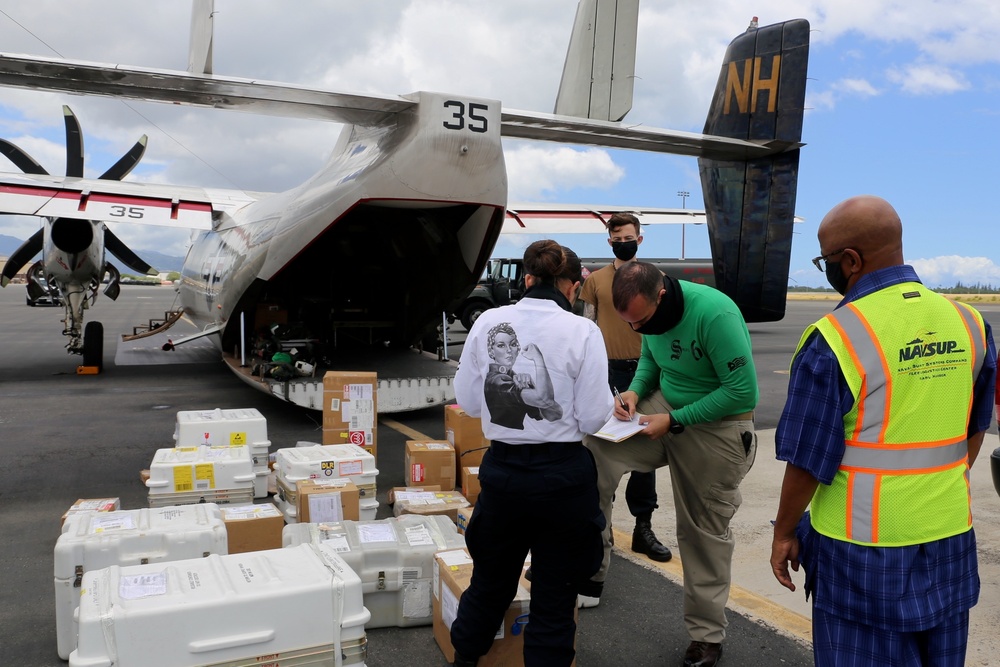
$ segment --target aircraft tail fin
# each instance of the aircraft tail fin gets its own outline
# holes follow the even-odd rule
[[[800,143],[803,119],[809,39],[809,23],[802,18],[756,29],[752,27],[729,44],[704,130],[707,134],[753,141],[787,143],[790,149],[767,157],[744,160],[698,158],[717,287],[733,298],[748,322],[778,321],[784,316],[794,216]]]
[[[214,0],[195,0],[192,4],[192,16],[191,20],[188,71],[194,74],[212,74],[213,61],[213,28]]]
[[[632,107],[639,0],[580,0],[577,11],[554,111],[555,114],[609,121],[620,121]]]

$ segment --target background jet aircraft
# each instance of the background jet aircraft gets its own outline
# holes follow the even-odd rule
[[[190,247],[183,269],[179,296],[185,313],[229,355],[245,349],[275,310],[295,323],[323,366],[369,370],[388,349],[405,349],[429,332],[468,294],[480,276],[504,224],[507,192],[501,136],[699,156],[717,286],[734,297],[750,321],[775,320],[783,315],[794,208],[808,47],[808,23],[800,19],[749,31],[733,40],[726,54],[703,135],[619,124],[631,105],[638,0],[582,0],[578,9],[556,107],[558,115],[504,109],[498,101],[455,94],[420,92],[399,96],[355,95],[210,74],[210,3],[196,3],[190,73],[14,55],[0,55],[0,85],[195,105],[347,123],[327,164],[308,181],[284,193],[268,194],[26,174],[0,174],[0,212],[90,221],[108,218],[108,206],[123,219],[188,225],[205,229]]]

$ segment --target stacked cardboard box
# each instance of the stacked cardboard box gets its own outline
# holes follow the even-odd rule
[[[396,492],[396,499],[393,509],[395,517],[405,514],[432,515],[444,515],[449,517],[452,521],[457,523],[457,513],[460,508],[469,506],[468,502],[458,491],[443,491],[439,492]]]
[[[296,496],[297,520],[304,523],[351,520],[355,521],[359,520],[359,489],[349,479],[311,480],[296,481]]]
[[[461,470],[461,491],[470,504],[474,506],[478,498],[481,488],[478,477],[479,473],[479,465],[472,467],[463,467]]]
[[[433,608],[433,630],[435,638],[447,661],[454,662],[455,652],[450,639],[450,629],[456,617],[460,598],[470,584],[473,570],[472,560],[467,549],[438,552],[435,559],[435,581],[440,583],[434,591]],[[527,562],[524,566],[515,596],[504,616],[503,622],[497,633],[490,651],[478,660],[477,667],[514,667],[523,666],[524,627],[527,623],[530,603],[530,585],[524,577],[524,572],[531,563]]]
[[[474,511],[474,506],[470,505],[469,506],[461,508],[457,511],[457,529],[459,533],[464,535],[466,533]]]
[[[377,373],[370,372],[328,371],[323,378],[324,393],[323,406],[323,431],[322,444],[354,444],[362,447],[377,458],[377,390],[378,386]]]
[[[228,553],[232,554],[273,549],[282,547],[282,530],[284,526],[284,519],[280,511],[272,504],[265,503],[261,504],[220,506],[228,537]]]
[[[447,405],[444,410],[446,415],[444,420],[446,439],[454,447],[456,454],[456,464],[455,479],[461,479],[461,468],[479,466],[490,443],[483,434],[480,418],[469,416],[459,405]]]
[[[118,497],[112,498],[78,499],[62,516],[60,525],[64,524],[69,515],[82,512],[112,512],[120,509],[120,501]]]
[[[174,435],[175,447],[195,447],[201,445],[212,447],[239,446],[249,447],[255,475],[254,486],[254,498],[267,498],[267,486],[268,464],[270,441],[267,436],[266,418],[256,409],[217,409],[211,410],[178,411]]]
[[[450,491],[455,490],[456,482],[455,451],[450,443],[443,441],[417,440],[406,440],[404,480],[407,486],[413,486],[425,484],[432,485],[439,485],[442,491]]]

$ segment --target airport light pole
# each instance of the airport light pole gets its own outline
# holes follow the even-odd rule
[[[680,259],[685,259],[686,226],[686,223],[682,223],[682,241],[681,254]],[[678,191],[677,195],[682,198],[682,209],[686,209],[686,198],[690,196],[690,193],[687,191]]]

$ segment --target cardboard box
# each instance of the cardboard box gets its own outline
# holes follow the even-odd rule
[[[259,302],[256,307],[254,324],[257,329],[266,328],[273,324],[288,324],[288,311],[275,303],[269,303]]]
[[[413,440],[406,440],[404,479],[407,486],[416,486],[424,484],[440,485],[442,491],[451,491],[455,489],[456,480],[455,451],[451,444],[445,441]]]
[[[456,451],[456,479],[461,479],[461,467],[474,467],[480,465],[483,457],[490,444],[489,440],[484,437],[480,418],[469,416],[459,405],[446,405],[444,422],[446,438]]]
[[[481,487],[478,478],[479,466],[473,467],[463,467],[461,470],[461,489],[462,493],[466,498],[470,504],[474,506],[481,490]]]
[[[300,480],[296,484],[296,497],[297,521],[302,523],[313,522],[328,522],[348,520],[360,521],[360,496],[358,487],[348,479],[311,480]]]
[[[459,599],[471,582],[473,563],[466,549],[439,552],[435,557],[435,581],[439,582],[433,601],[433,633],[448,662],[454,662],[455,652],[450,640],[450,628],[457,614]],[[503,624],[498,630],[490,651],[478,660],[478,667],[523,667],[523,629],[526,624],[530,601],[528,583],[524,578],[527,562],[522,571],[516,594],[504,616]],[[516,635],[512,630],[515,625],[520,626]]]
[[[436,492],[441,491],[440,485],[420,485],[422,486],[410,487],[394,487],[389,490],[387,494],[387,503],[391,505],[395,503],[395,494],[398,492]]]
[[[111,498],[77,499],[71,506],[62,516],[60,522],[60,527],[64,523],[69,514],[88,511],[109,512],[120,510],[120,499],[116,497]]]
[[[449,517],[452,521],[457,523],[457,512],[460,508],[468,506],[468,501],[458,491],[443,491],[439,492],[396,492],[396,501],[393,508],[395,517],[404,514],[433,515],[444,515]]]
[[[373,372],[328,371],[323,378],[324,393],[323,406],[323,444],[352,444],[373,449],[369,452],[374,455],[377,442],[377,391],[378,385],[377,374]]]
[[[469,506],[457,509],[457,529],[459,533],[464,535],[472,518],[474,508],[473,504]]]
[[[263,504],[220,506],[228,534],[228,553],[232,554],[281,548],[284,519],[280,511],[272,504],[264,503]]]

